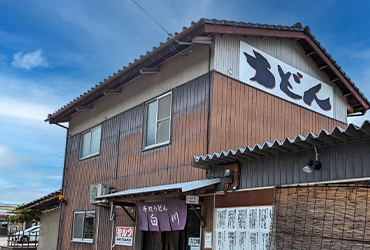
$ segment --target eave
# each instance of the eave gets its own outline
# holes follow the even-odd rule
[[[281,38],[288,38],[298,43],[305,53],[309,57],[316,63],[317,67],[329,77],[330,81],[340,89],[347,100],[348,106],[348,113],[364,113],[369,109],[370,103],[350,79],[346,75],[310,32],[308,27],[303,28],[299,23],[292,26],[268,25],[206,19],[202,19],[196,23],[192,23],[192,27],[186,28],[179,34],[175,33],[175,37],[167,40],[165,43],[161,43],[159,47],[154,47],[152,51],[140,56],[140,59],[135,59],[133,63],[114,74],[82,95],[60,109],[53,114],[49,114],[46,120],[50,123],[68,122],[73,115],[84,110],[92,109],[95,103],[106,96],[113,93],[120,93],[122,87],[126,84],[141,76],[144,68],[158,68],[158,66],[190,47],[192,39],[197,36],[211,36],[214,34],[223,34]],[[185,42],[180,44],[178,41]]]
[[[166,43],[161,43],[159,47],[153,47],[153,51],[145,53],[147,55],[141,55],[139,59],[135,59],[134,63],[130,63],[128,67],[123,67],[123,70],[118,70],[118,73],[114,73],[98,85],[97,85],[75,99],[71,102],[60,109],[53,114],[49,114],[47,119],[45,120],[52,124],[53,123],[68,122],[71,116],[83,110],[91,109],[94,103],[95,103],[110,93],[118,93],[123,86],[133,80],[142,75],[142,68],[154,68],[188,48],[192,45],[179,44],[175,40],[187,43],[191,41],[192,38],[203,34],[203,28],[200,21],[199,23],[194,24],[189,28],[184,28],[184,31],[178,34],[176,32],[174,39],[168,39]]]

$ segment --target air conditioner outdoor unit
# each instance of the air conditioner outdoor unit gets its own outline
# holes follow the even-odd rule
[[[90,190],[90,203],[96,205],[103,205],[103,206],[108,204],[108,200],[107,199],[101,200],[96,200],[96,197],[108,194],[109,192],[109,185],[107,184],[98,183],[100,184],[95,184],[91,185]]]

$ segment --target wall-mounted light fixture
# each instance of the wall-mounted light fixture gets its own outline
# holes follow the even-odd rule
[[[319,154],[318,154],[316,146],[314,146],[315,152],[315,161],[311,159],[310,158],[304,167],[303,166],[303,171],[308,174],[312,172],[312,167],[315,170],[320,170],[321,168],[321,163],[318,159]]]
[[[234,173],[232,169],[226,169],[224,176],[227,184],[230,185],[233,183],[233,179]]]

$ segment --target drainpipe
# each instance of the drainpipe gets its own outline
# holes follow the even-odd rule
[[[210,73],[211,69],[211,53],[212,51],[209,43],[197,42],[188,42],[178,41],[177,39],[173,38],[174,41],[181,45],[187,45],[192,46],[197,45],[201,46],[204,45],[208,46],[209,51],[208,56],[208,81],[209,85],[208,98],[208,105],[207,124],[207,132],[206,137],[207,143],[206,154],[210,153],[209,152],[209,132],[210,120],[210,116],[211,90],[211,77]]]
[[[54,124],[66,129],[66,143],[65,150],[64,163],[63,170],[62,187],[61,194],[63,194],[66,192],[64,191],[65,185],[64,186],[65,179],[66,166],[67,156],[67,148],[68,142],[69,128],[55,122],[51,124]],[[67,204],[65,203],[60,202],[59,222],[58,229],[57,248],[57,250],[61,250],[61,246],[60,246],[62,238],[63,238],[62,235],[61,228],[63,224],[63,206],[65,206]],[[61,235],[61,237],[58,236]]]

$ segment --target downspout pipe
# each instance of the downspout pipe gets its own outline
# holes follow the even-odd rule
[[[207,46],[209,51],[208,56],[208,85],[209,83],[208,89],[209,87],[208,94],[208,104],[207,123],[207,132],[206,136],[207,144],[206,152],[208,155],[209,151],[209,134],[210,120],[210,116],[211,90],[211,73],[210,75],[211,67],[211,58],[212,50],[210,44],[204,43],[185,42],[177,40],[177,39],[174,38],[172,39],[180,45],[194,46],[200,46],[205,45]]]
[[[66,129],[66,141],[65,152],[64,161],[63,172],[62,185],[61,194],[64,194],[65,192],[64,187],[66,186],[64,185],[65,179],[66,166],[67,158],[67,148],[68,142],[69,128],[55,122],[51,124],[54,124]],[[60,202],[59,220],[58,231],[57,246],[57,250],[61,250],[61,248],[60,244],[63,237],[59,237],[61,234],[61,230],[62,224],[64,220],[62,220],[63,208],[66,204],[67,203],[64,203]]]

